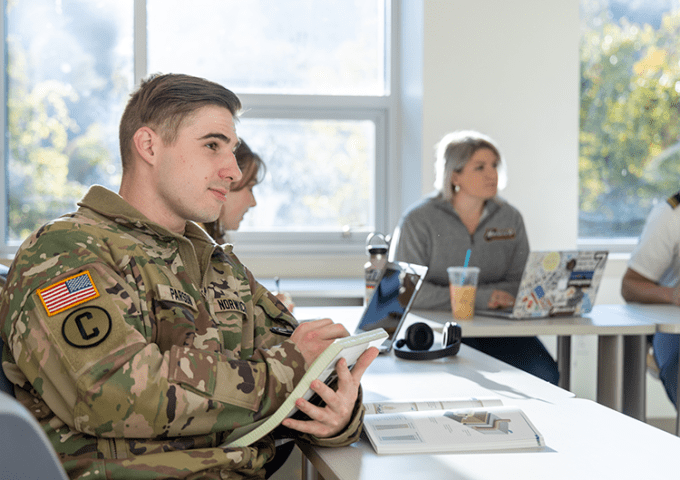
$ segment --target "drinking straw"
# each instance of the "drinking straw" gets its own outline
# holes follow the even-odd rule
[[[471,249],[468,249],[466,255],[466,257],[464,263],[464,268],[467,268],[468,266],[471,254]],[[465,283],[466,271],[464,271],[462,276],[461,277],[461,285],[464,285]]]

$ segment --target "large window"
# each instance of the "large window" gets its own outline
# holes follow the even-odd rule
[[[117,190],[121,172],[117,140],[117,126],[124,104],[133,84],[133,44],[132,1],[105,1],[33,0],[29,2],[8,1],[6,5],[6,59],[5,78],[7,101],[5,146],[7,198],[4,244],[18,242],[43,223],[73,209],[90,184],[97,183]]]
[[[604,238],[611,242],[632,243],[640,233],[650,209],[656,203],[663,200],[680,189],[680,123],[678,119],[680,108],[680,3],[676,0],[581,0],[581,40],[580,189],[579,238],[588,239]]]
[[[6,0],[6,59],[5,80],[7,96],[5,163],[7,198],[4,246],[8,251],[42,223],[70,210],[91,184],[99,183],[117,191],[121,173],[117,139],[118,120],[130,92],[141,77],[157,72],[179,72],[202,76],[221,83],[240,95],[245,108],[236,131],[264,160],[268,169],[264,182],[254,190],[259,204],[247,214],[238,233],[232,235],[242,251],[254,246],[286,250],[360,251],[367,232],[385,228],[385,185],[390,174],[388,137],[393,111],[391,64],[391,12],[388,0],[285,1],[195,0],[33,0],[26,2]]]

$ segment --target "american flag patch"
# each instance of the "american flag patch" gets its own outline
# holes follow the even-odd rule
[[[82,272],[43,289],[38,290],[38,294],[47,312],[49,317],[92,299],[97,298],[99,294],[88,271]]]

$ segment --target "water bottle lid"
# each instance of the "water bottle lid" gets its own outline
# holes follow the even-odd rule
[[[366,249],[369,254],[374,254],[385,253],[389,250],[389,246],[383,234],[377,232],[373,232],[368,235],[366,242]]]

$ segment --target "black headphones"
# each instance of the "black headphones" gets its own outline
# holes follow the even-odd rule
[[[462,334],[462,329],[456,322],[447,322],[444,326],[442,344],[443,348],[431,351],[429,350],[432,346],[434,342],[434,334],[430,326],[423,322],[418,322],[409,326],[406,332],[405,338],[398,340],[395,345],[395,355],[400,358],[410,360],[430,360],[456,355],[460,349]]]

